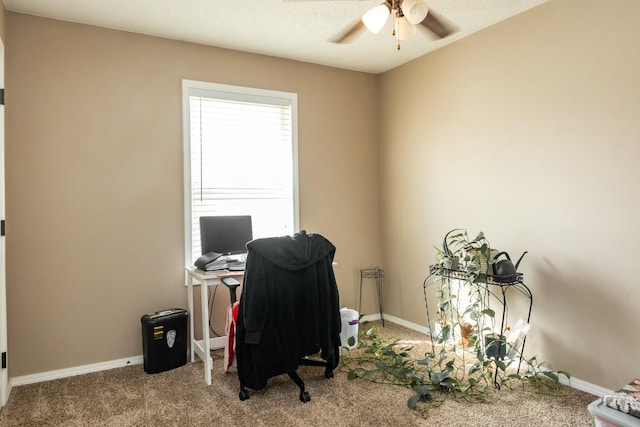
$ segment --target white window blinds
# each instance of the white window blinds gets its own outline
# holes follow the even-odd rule
[[[296,131],[296,94],[187,81],[183,84],[183,94],[186,109],[185,126],[185,169],[189,168],[189,173],[185,172],[185,192],[189,192],[189,197],[185,194],[185,211],[189,210],[189,223],[185,227],[187,244],[186,253],[188,266],[201,254],[200,244],[199,217],[211,215],[251,215],[254,238],[292,234],[297,228],[297,176],[295,141]]]

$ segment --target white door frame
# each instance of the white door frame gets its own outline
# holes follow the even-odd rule
[[[7,360],[8,359],[7,344],[7,314],[6,291],[6,240],[4,234],[5,206],[5,151],[4,147],[5,139],[5,119],[4,96],[4,55],[5,53],[4,44],[0,38],[0,91],[2,91],[2,102],[0,105],[0,219],[2,222],[2,233],[0,233],[0,353],[2,365],[0,367],[0,407],[4,406],[8,400],[10,390],[9,388]]]

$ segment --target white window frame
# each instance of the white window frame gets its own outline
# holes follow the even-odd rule
[[[182,80],[183,119],[183,157],[184,179],[184,206],[185,266],[193,265],[192,254],[192,198],[191,175],[191,140],[190,117],[190,96],[211,96],[213,92],[222,92],[227,97],[243,100],[254,98],[273,99],[290,103],[291,107],[292,153],[292,167],[293,175],[292,180],[293,222],[294,232],[299,231],[299,202],[298,179],[298,156],[297,97],[296,93],[278,91],[189,80]]]

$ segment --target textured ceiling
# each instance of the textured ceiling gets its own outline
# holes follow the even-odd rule
[[[360,71],[382,73],[445,45],[538,5],[549,0],[429,0],[429,6],[455,26],[459,31],[439,41],[429,31],[420,27],[415,35],[401,43],[400,51],[396,50],[396,42],[391,33],[391,19],[378,35],[363,31],[347,44],[334,44],[331,40],[356,22],[365,11],[382,2],[382,0],[4,0],[6,8],[10,11],[173,39]]]

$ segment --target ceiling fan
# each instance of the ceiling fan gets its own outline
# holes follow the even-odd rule
[[[456,31],[453,26],[430,10],[425,0],[385,0],[380,5],[376,6],[364,13],[361,19],[332,41],[336,43],[346,43],[356,34],[365,28],[376,34],[382,29],[390,16],[393,20],[393,35],[397,41],[397,49],[400,50],[400,42],[416,32],[416,25],[422,25],[439,38],[443,38]]]

